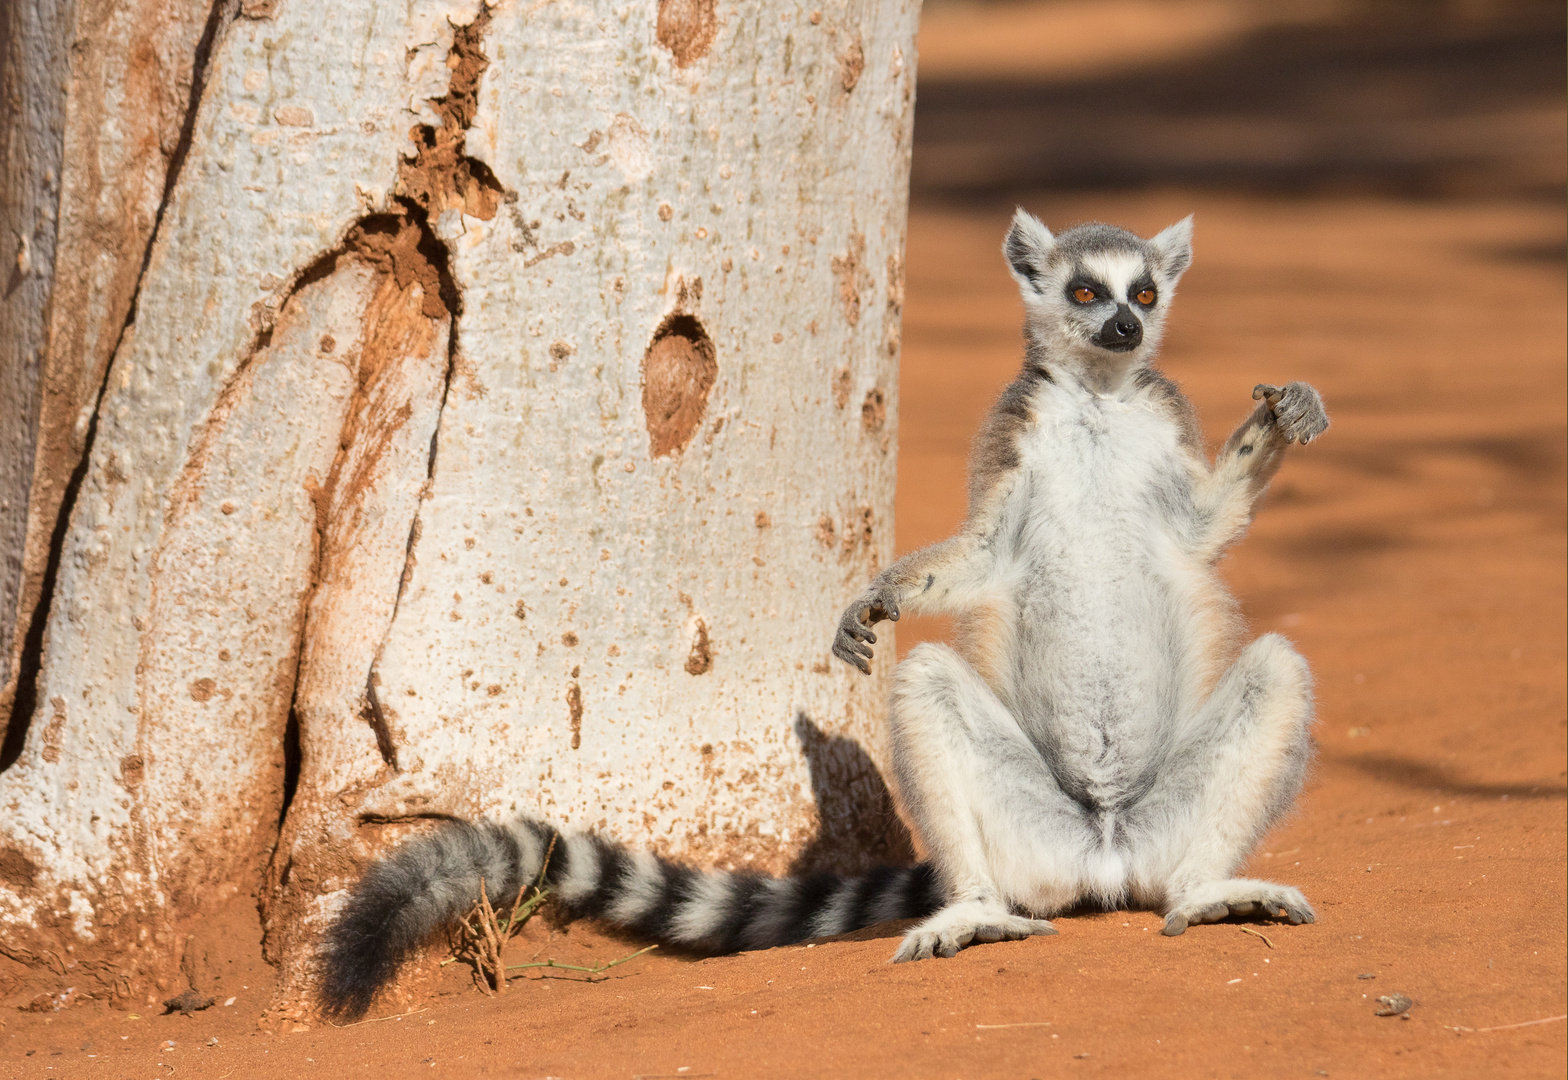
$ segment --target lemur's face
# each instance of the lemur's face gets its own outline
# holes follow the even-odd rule
[[[1019,209],[1003,247],[1024,300],[1031,331],[1055,356],[1127,366],[1149,360],[1157,349],[1174,285],[1191,260],[1191,218],[1175,224],[1150,240],[1098,223],[1078,226],[1055,237],[1038,220]]]

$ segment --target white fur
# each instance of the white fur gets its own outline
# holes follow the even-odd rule
[[[601,875],[597,850],[589,835],[584,832],[563,832],[559,843],[564,842],[568,859],[568,872],[556,885],[555,889],[565,903],[574,904],[582,901],[598,889]]]
[[[633,864],[632,880],[623,887],[623,891],[606,913],[611,921],[625,925],[632,924],[659,903],[664,882],[664,874],[658,860],[651,852],[644,850],[631,853]]]
[[[721,926],[725,919],[725,905],[733,888],[731,875],[719,872],[699,876],[694,880],[692,900],[680,906],[673,920],[673,939],[688,944],[697,944],[710,938]]]

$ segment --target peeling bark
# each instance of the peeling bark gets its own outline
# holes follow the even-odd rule
[[[35,639],[30,725],[0,783],[0,952],[96,982],[93,993],[154,996],[173,978],[183,928],[215,902],[259,882],[269,956],[282,966],[282,1008],[302,1010],[316,930],[369,857],[429,817],[533,812],[713,866],[865,865],[894,844],[881,776],[883,675],[865,681],[825,663],[834,612],[890,554],[898,316],[911,109],[914,4],[776,5],[672,0],[640,13],[460,0],[387,8],[356,2],[202,7],[210,59],[184,24],[196,102],[157,157],[177,164],[144,229],[105,241],[112,265],[72,301],[92,316],[78,340],[60,333],[65,390],[31,437],[51,479],[31,478],[29,559],[56,533],[53,591]],[[87,440],[59,443],[59,411],[74,400],[93,434],[69,500],[56,484]],[[178,109],[143,125],[164,133]]]

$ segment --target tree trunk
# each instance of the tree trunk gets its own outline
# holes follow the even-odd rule
[[[159,23],[154,51],[186,47],[190,122],[137,118],[169,145],[150,216],[88,150],[139,52],[122,49],[84,79],[81,55],[55,57],[68,70],[56,258],[6,297],[16,352],[0,358],[37,464],[0,478],[25,504],[25,543],[0,512],[0,551],[14,584],[12,763],[0,778],[0,950],[130,997],[171,981],[188,921],[258,882],[268,946],[290,1005],[308,988],[314,934],[368,857],[428,817],[533,813],[705,864],[780,870],[809,863],[869,864],[900,843],[880,771],[884,682],[827,662],[835,613],[891,554],[897,351],[913,87],[915,0],[789,5],[683,0],[627,5],[247,1],[234,13],[220,5]],[[69,215],[110,189],[127,204],[108,213],[113,251]],[[47,373],[65,372],[53,406],[27,363],[48,318]],[[41,181],[3,206],[11,221],[49,203]],[[159,100],[179,101],[177,65],[166,69]],[[110,23],[139,5],[99,3]]]

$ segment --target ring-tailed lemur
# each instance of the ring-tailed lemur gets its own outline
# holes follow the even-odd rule
[[[780,878],[693,870],[580,831],[564,833],[525,818],[506,825],[454,822],[399,848],[368,871],[325,936],[320,991],[329,1014],[358,1016],[420,942],[473,907],[483,878],[492,897],[511,897],[542,874],[567,917],[594,916],[688,951],[713,954],[792,943],[893,919],[924,919],[906,935],[893,961],[952,955],[967,944],[1056,932],[1045,918],[1078,904],[1132,904],[1166,911],[1165,934],[1235,913],[1313,921],[1313,910],[1295,888],[1229,877],[1255,842],[1296,796],[1309,755],[1310,679],[1304,660],[1277,634],[1255,640],[1222,674],[1219,669],[1235,634],[1234,606],[1213,568],[1221,552],[1241,535],[1288,442],[1309,442],[1328,426],[1318,394],[1303,383],[1254,388],[1260,404],[1208,464],[1192,407],[1174,385],[1151,367],[1174,285],[1190,262],[1190,218],[1148,240],[1096,223],[1055,236],[1020,209],[1003,247],[1026,307],[1024,369],[994,407],[974,444],[968,519],[955,537],[905,557],[880,575],[840,619],[833,653],[868,673],[874,622],[915,610],[961,615],[959,648],[920,644],[894,672],[891,758],[901,804],[928,861],[856,877]]]

